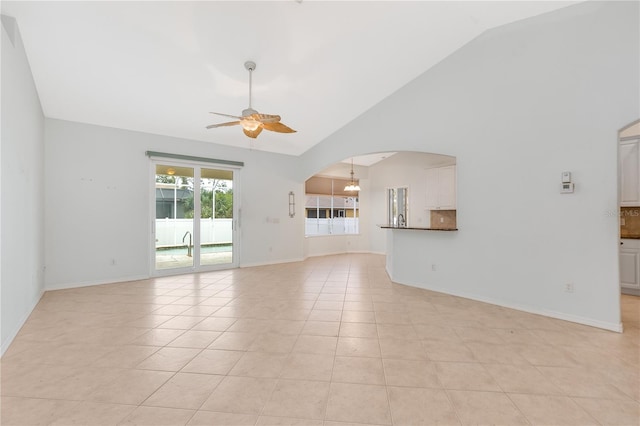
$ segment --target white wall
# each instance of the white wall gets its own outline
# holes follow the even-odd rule
[[[1,219],[0,223],[1,243],[0,289],[1,299],[1,341],[0,354],[5,351],[38,301],[44,289],[43,268],[44,264],[43,197],[44,182],[43,165],[44,118],[38,96],[19,32],[13,18],[2,16],[1,112]]]
[[[615,329],[620,323],[618,268],[618,218],[605,213],[617,210],[617,131],[640,116],[639,98],[628,94],[639,93],[639,6],[637,2],[587,2],[487,32],[301,156],[302,177],[350,155],[400,150],[442,153],[457,157],[458,209],[457,220],[460,231],[444,242],[445,235],[425,232],[406,238],[413,256],[398,281],[427,287],[433,284],[445,291],[532,310],[558,314]],[[424,274],[420,252],[425,244],[445,246],[436,276]],[[560,172],[572,171],[577,190],[572,196],[559,194]],[[575,284],[575,294],[564,293],[567,281]]]
[[[45,155],[47,181],[45,201],[46,221],[46,288],[58,288],[87,284],[135,279],[148,276],[150,269],[150,160],[145,155],[146,150],[245,162],[233,191],[240,191],[240,261],[243,266],[302,259],[304,235],[303,208],[303,185],[294,180],[296,157],[233,148],[226,146],[51,119],[47,119],[45,129],[46,148]],[[298,201],[296,218],[290,219],[288,213],[288,191],[295,191]]]

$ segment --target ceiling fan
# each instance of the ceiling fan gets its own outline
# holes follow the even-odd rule
[[[281,133],[294,133],[296,131],[281,123],[281,117],[278,115],[262,114],[252,108],[251,104],[252,96],[252,73],[256,67],[255,62],[247,61],[244,65],[249,72],[249,107],[242,111],[242,116],[236,116],[227,114],[212,112],[211,113],[216,115],[238,119],[234,121],[217,124],[213,124],[205,127],[208,129],[227,126],[239,125],[243,128],[243,132],[250,138],[255,138],[260,134],[263,129]]]

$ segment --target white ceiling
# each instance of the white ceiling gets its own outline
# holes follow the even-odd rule
[[[472,1],[336,2],[306,0],[300,3],[296,1],[98,2],[20,2],[2,1],[2,13],[17,19],[44,112],[48,117],[295,155],[301,154],[489,28],[495,27],[563,7],[577,2]],[[253,78],[253,107],[263,113],[282,115],[282,122],[299,131],[294,134],[279,134],[265,131],[255,141],[245,137],[238,126],[206,130],[206,125],[227,120],[207,113],[213,111],[239,115],[248,105],[248,74],[243,65],[247,59],[258,63]]]

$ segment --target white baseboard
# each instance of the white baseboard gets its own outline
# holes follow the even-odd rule
[[[25,314],[20,320],[17,326],[3,341],[0,346],[0,357],[4,355],[4,354],[11,344],[21,329],[24,325],[31,314],[41,299],[45,291],[46,290],[41,290],[38,295],[35,301],[32,302],[32,305]]]
[[[45,291],[50,291],[68,289],[84,287],[107,284],[117,283],[143,280],[151,278],[149,275],[135,275],[133,276],[121,277],[109,279],[99,280],[94,280],[71,283],[47,284],[45,287]]]
[[[432,286],[422,283],[399,282],[392,277],[388,270],[387,271],[393,282],[401,284],[433,291],[477,301],[529,313],[576,323],[616,332],[623,333],[623,326],[621,322],[615,323],[606,322],[584,317],[546,309],[542,308],[535,308],[528,306],[501,300],[476,295],[464,292],[451,291],[437,286]]]
[[[304,260],[304,258],[293,258],[291,259],[287,259],[277,260],[265,262],[241,263],[239,267],[242,268],[254,267],[261,266],[265,266],[279,264],[287,263],[300,262]]]

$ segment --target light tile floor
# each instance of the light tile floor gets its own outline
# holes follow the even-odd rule
[[[179,276],[47,292],[3,358],[1,382],[2,425],[52,424],[245,425],[447,424],[638,425],[640,421],[640,298],[622,296],[624,335],[391,283],[385,272],[383,256],[354,254],[315,258],[295,263]]]

